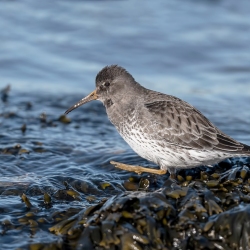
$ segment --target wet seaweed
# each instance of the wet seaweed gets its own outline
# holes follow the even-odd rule
[[[112,197],[105,202],[94,206],[91,210],[88,209],[50,228],[50,231],[59,234],[63,233],[68,243],[72,248],[81,249],[246,249],[250,248],[249,231],[250,212],[249,193],[244,187],[248,184],[248,177],[250,173],[248,168],[245,164],[242,168],[233,168],[226,173],[229,175],[235,174],[236,179],[231,180],[225,179],[225,173],[214,172],[213,174],[206,174],[206,180],[204,180],[204,172],[200,172],[200,178],[186,181],[185,175],[182,182],[175,182],[168,179],[161,189],[149,192],[143,191],[131,191]],[[72,244],[72,227],[77,234]],[[242,171],[245,171],[242,179]]]

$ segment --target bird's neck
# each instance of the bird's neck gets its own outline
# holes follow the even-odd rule
[[[110,120],[115,127],[119,130],[118,127],[120,127],[125,117],[129,116],[132,112],[133,113],[136,108],[138,108],[138,103],[143,103],[142,99],[143,99],[145,95],[143,94],[147,89],[144,88],[138,84],[139,85],[132,89],[134,90],[128,92],[123,95],[119,95],[115,96],[105,99],[103,103],[106,109],[107,114]]]

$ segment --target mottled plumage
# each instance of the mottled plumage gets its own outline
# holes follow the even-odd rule
[[[90,100],[98,99],[103,102],[110,120],[124,139],[131,147],[134,151],[144,158],[159,165],[161,169],[167,169],[172,171],[176,168],[190,168],[203,165],[208,165],[216,163],[230,157],[243,156],[250,156],[250,147],[231,138],[222,132],[205,117],[202,113],[186,102],[173,96],[160,93],[145,88],[135,81],[133,77],[124,69],[116,65],[112,65],[106,67],[99,72],[96,77],[96,90],[65,112],[67,113]]]

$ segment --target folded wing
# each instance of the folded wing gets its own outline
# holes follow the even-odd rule
[[[227,152],[242,152],[244,145],[231,138],[222,132],[212,124],[209,120],[193,107],[187,103],[177,98],[170,96],[169,100],[163,100],[147,103],[145,104],[146,110],[145,112],[149,112],[148,116],[151,120],[151,124],[154,124],[154,129],[158,130],[156,134],[157,139],[167,141],[168,143],[177,145],[189,149],[208,150],[214,149],[215,150]]]

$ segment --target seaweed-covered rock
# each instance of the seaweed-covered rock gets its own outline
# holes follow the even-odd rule
[[[201,172],[200,179],[192,180],[187,182],[185,177],[182,178],[183,182],[174,182],[171,180],[167,180],[161,189],[149,192],[143,191],[126,192],[122,194],[112,197],[106,201],[86,209],[73,217],[50,228],[51,232],[58,234],[63,233],[69,242],[72,237],[73,227],[77,236],[73,238],[78,240],[73,245],[78,249],[241,249],[246,249],[250,248],[249,234],[250,232],[250,214],[249,195],[248,190],[244,188],[248,183],[249,168],[244,167],[245,174],[241,178],[242,172],[242,167],[236,170],[232,169],[236,178],[239,174],[239,179],[229,180],[225,178],[225,173],[208,174],[204,181],[204,173]]]

